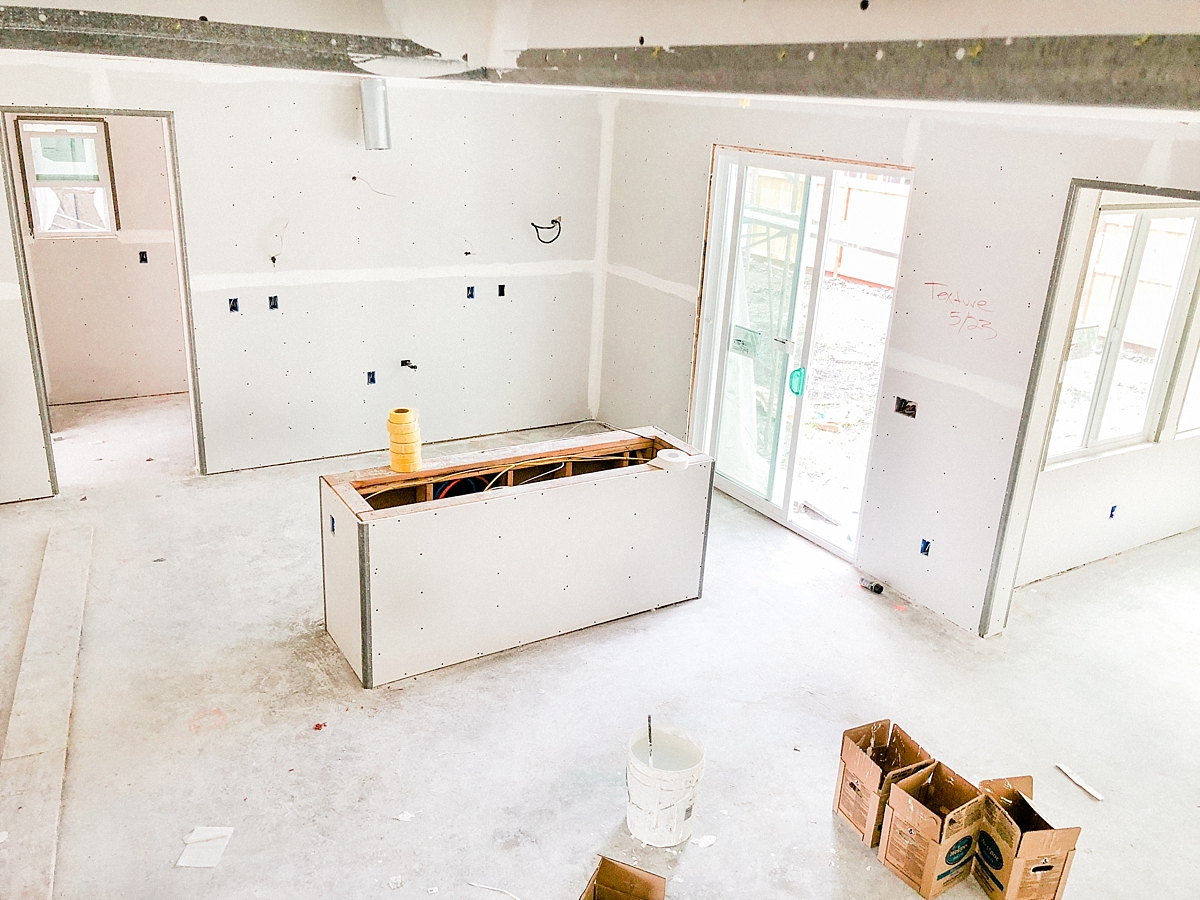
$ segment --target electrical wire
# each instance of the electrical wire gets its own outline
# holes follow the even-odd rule
[[[352,176],[352,181],[360,181],[372,191],[378,195],[395,199],[396,195],[383,192],[376,189],[364,178],[359,175]]]
[[[567,465],[565,461],[558,466],[552,469],[527,479],[519,483],[521,486],[538,480],[562,469]]]
[[[562,227],[562,217],[560,216],[551,220],[551,225],[545,226],[540,226],[535,223],[530,222],[540,243],[547,244],[553,243],[561,235]],[[550,231],[555,230],[554,236],[547,240],[542,237],[542,231]]]

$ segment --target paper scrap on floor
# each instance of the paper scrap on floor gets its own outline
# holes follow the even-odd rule
[[[178,867],[215,867],[219,862],[235,828],[227,827],[197,826],[185,839],[186,846],[176,865]]]

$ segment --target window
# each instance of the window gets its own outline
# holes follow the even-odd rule
[[[108,146],[106,123],[102,120],[54,120],[17,118],[19,150],[26,188],[26,206],[32,235],[36,238],[115,235],[119,225]]]
[[[1090,255],[1082,282],[1075,325],[1061,379],[1058,402],[1049,447],[1049,459],[1058,460],[1152,439],[1161,421],[1189,304],[1193,296],[1196,280],[1199,206],[1101,207],[1092,236]],[[1189,397],[1185,418],[1200,402]]]

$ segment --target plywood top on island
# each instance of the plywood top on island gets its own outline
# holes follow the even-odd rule
[[[328,485],[354,514],[358,521],[366,523],[429,508],[429,504],[452,506],[519,492],[543,489],[567,481],[619,477],[629,473],[631,468],[644,470],[661,449],[681,450],[695,461],[707,461],[711,458],[654,426],[561,438],[500,448],[468,451],[431,460],[417,472],[397,473],[386,466],[321,476],[321,481]],[[436,490],[450,481],[472,479],[486,487],[473,493],[434,499]]]

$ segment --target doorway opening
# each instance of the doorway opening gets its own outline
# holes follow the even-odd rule
[[[909,169],[720,147],[715,150],[690,439],[715,457],[717,487],[847,559],[854,559],[884,354],[891,317],[911,182]]]
[[[27,311],[34,340],[45,429],[49,434],[55,490],[144,475],[165,468],[177,474],[202,468],[190,331],[183,238],[169,113],[111,111],[4,109],[4,154],[11,182],[13,224],[19,236],[18,258],[30,300]]]

